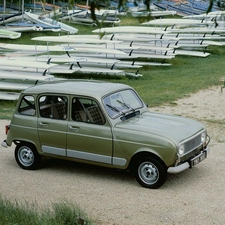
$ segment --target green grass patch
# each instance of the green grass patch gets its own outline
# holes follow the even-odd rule
[[[15,110],[16,102],[17,101],[6,101],[0,100],[0,119],[11,119],[12,116]]]
[[[51,208],[38,209],[36,204],[20,204],[17,202],[12,202],[7,199],[0,197],[0,224],[3,225],[60,225],[91,225],[92,221],[87,217],[83,211],[82,211],[76,206],[70,203],[64,202],[57,204],[53,204]]]

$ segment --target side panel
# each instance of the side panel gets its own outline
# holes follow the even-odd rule
[[[33,143],[37,148],[39,145],[39,141],[37,127],[37,117],[35,116],[30,116],[22,115],[15,113],[12,119],[10,124],[10,128],[7,137],[7,143],[11,144],[13,140],[25,141]]]
[[[112,164],[112,148],[113,150],[112,142],[112,138],[111,127],[107,125],[100,125],[88,123],[71,121],[68,125],[67,140],[67,156],[69,157],[76,158],[82,160],[88,161],[99,162],[105,164]]]
[[[66,135],[67,125],[68,121],[60,120],[45,118],[39,118],[38,121],[38,131],[41,148],[44,153],[58,155],[62,156],[66,156]]]

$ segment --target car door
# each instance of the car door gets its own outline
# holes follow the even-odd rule
[[[68,120],[67,121],[68,113],[68,99],[66,96],[52,95],[42,95],[39,99],[38,106],[39,104],[39,114],[37,128],[38,126],[38,132],[41,148],[44,153],[49,154],[62,156],[66,156],[66,135]]]
[[[94,162],[99,162],[103,164],[112,164],[112,133],[111,128],[96,100],[89,98],[81,98],[73,97],[72,100],[71,115],[71,119],[68,124],[67,137],[67,156],[70,157],[82,160]]]

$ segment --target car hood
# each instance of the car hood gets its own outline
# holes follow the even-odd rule
[[[142,132],[147,133],[154,135],[158,135],[162,137],[168,138],[176,142],[180,142],[190,137],[199,132],[204,130],[205,128],[203,124],[197,121],[183,117],[156,113],[146,112],[142,114],[142,115],[134,117],[125,121],[117,123],[115,127],[115,128],[122,129],[131,130],[136,131],[142,133]]]

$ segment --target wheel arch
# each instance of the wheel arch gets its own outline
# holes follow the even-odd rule
[[[14,155],[17,163],[21,168],[29,170],[33,170],[38,168],[41,161],[42,156],[39,154],[36,147],[33,143],[25,141],[18,141],[15,148]]]
[[[157,155],[151,152],[147,151],[140,151],[142,152],[137,152],[137,153],[133,155],[128,166],[128,169],[132,171],[135,167],[135,163],[141,159],[141,158],[145,158],[145,157],[149,156],[157,160],[166,168],[167,168],[167,167],[164,161]]]
[[[30,141],[26,140],[13,140],[13,142],[16,146],[19,145],[24,144],[33,145],[31,146],[35,147],[36,150],[38,154],[42,155],[42,152],[39,151],[38,146],[36,146],[35,142],[33,142],[29,140]]]

